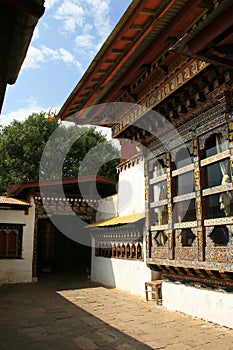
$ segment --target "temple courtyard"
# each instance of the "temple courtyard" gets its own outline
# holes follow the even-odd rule
[[[81,349],[85,350],[106,349],[132,350],[141,349],[175,349],[184,350],[195,349],[228,350],[232,349],[233,339],[233,334],[232,330],[198,319],[180,313],[169,311],[162,306],[156,304],[155,300],[146,300],[115,288],[108,288],[92,282],[84,277],[77,276],[73,273],[48,274],[41,276],[38,283],[31,284],[5,285],[0,286],[0,329],[1,349],[62,350]]]

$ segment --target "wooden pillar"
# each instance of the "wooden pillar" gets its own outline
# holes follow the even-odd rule
[[[38,276],[37,275],[37,245],[38,227],[38,214],[36,208],[35,209],[35,216],[34,229],[33,246],[33,253],[32,270],[32,277],[35,281],[36,280]]]
[[[228,137],[229,141],[230,157],[230,167],[231,181],[233,178],[233,123],[231,120],[228,124]]]
[[[147,159],[146,158],[144,162],[145,188],[145,224],[146,244],[146,256],[147,258],[151,258],[151,250],[152,246],[151,241],[150,219],[150,209],[149,182],[149,168],[148,170],[149,163]]]
[[[200,159],[198,143],[198,139],[196,136],[193,140],[193,145],[194,167],[194,180],[196,199],[196,212],[197,224],[198,246],[198,261],[204,261],[205,259],[205,233],[204,226],[203,213],[203,209],[202,204],[203,206],[202,197],[202,188],[201,184],[202,184],[201,178]]]
[[[166,154],[167,183],[167,189],[168,209],[168,245],[169,253],[168,251],[169,259],[174,259],[175,245],[174,233],[173,226],[173,213],[172,194],[172,178],[171,159],[171,155],[168,151]]]

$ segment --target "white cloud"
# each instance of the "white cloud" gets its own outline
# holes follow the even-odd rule
[[[93,29],[93,25],[90,23],[85,23],[82,29],[84,30],[82,30],[83,34],[88,33],[90,33]]]
[[[23,68],[26,69],[33,69],[42,68],[51,61],[60,61],[65,63],[66,64],[73,64],[81,70],[82,66],[80,62],[77,62],[73,54],[65,49],[64,48],[52,49],[44,45],[43,45],[39,48],[37,48],[33,46],[30,46],[25,60],[23,64]]]
[[[77,35],[74,42],[74,46],[75,50],[82,61],[86,64],[94,57],[96,53],[99,49],[100,48],[100,44],[93,35],[89,34],[80,34],[82,35]]]
[[[76,60],[75,62],[75,66],[77,67],[81,74],[82,76],[85,72],[85,70],[82,63],[80,61]]]
[[[70,33],[74,33],[77,26],[82,27],[84,23],[85,11],[85,9],[83,8],[78,0],[65,0],[58,8],[55,14],[55,19],[63,21],[62,22],[62,26],[65,31],[66,32]]]
[[[22,68],[27,69],[31,69],[40,68],[42,64],[44,61],[44,56],[42,52],[38,49],[31,45],[28,50],[27,55],[23,64]]]
[[[55,15],[55,19],[60,20],[62,24],[62,28],[66,35],[68,32],[69,34],[76,33],[81,31],[81,34],[86,33],[91,33],[95,36],[97,41],[103,42],[110,33],[112,27],[110,23],[110,0],[64,0],[61,4],[57,9]]]
[[[49,10],[52,6],[53,8],[53,5],[59,0],[45,0],[45,4],[44,5],[46,9],[47,10]]]
[[[46,45],[42,45],[40,49],[41,53],[42,54],[44,59],[43,58],[44,62],[46,58],[46,62],[53,60],[58,60],[59,58],[59,49],[57,50],[55,50],[45,46]]]
[[[90,34],[80,34],[82,35],[77,35],[75,40],[75,44],[77,48],[79,48],[87,50],[94,49],[96,44],[94,36]]]
[[[68,63],[73,63],[74,61],[74,56],[68,51],[62,48],[60,48],[59,51],[60,57],[63,62]]]
[[[86,1],[89,6],[89,16],[93,18],[94,22],[95,29],[99,36],[101,40],[103,40],[109,35],[112,28],[110,24],[110,1],[108,0],[86,0]]]

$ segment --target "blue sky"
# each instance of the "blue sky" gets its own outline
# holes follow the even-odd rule
[[[33,36],[27,55],[15,84],[11,86],[8,85],[2,111],[2,115],[0,115],[0,125],[4,126],[12,122],[13,119],[22,120],[28,117],[31,113],[51,110],[57,113],[78,82],[96,54],[131,2],[131,0],[45,0],[45,6],[46,10],[44,16],[40,19]]]

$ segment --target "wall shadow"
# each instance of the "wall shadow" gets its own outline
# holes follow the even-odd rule
[[[138,349],[149,350],[151,348],[106,323],[77,306],[57,293],[57,289],[68,290],[72,290],[75,296],[75,289],[99,287],[99,285],[88,280],[79,280],[71,279],[66,275],[62,281],[60,277],[52,276],[45,276],[38,284],[5,285],[0,287],[0,326],[1,349],[28,349],[32,350],[39,349],[67,349],[65,350],[80,349],[90,350],[99,349]]]

